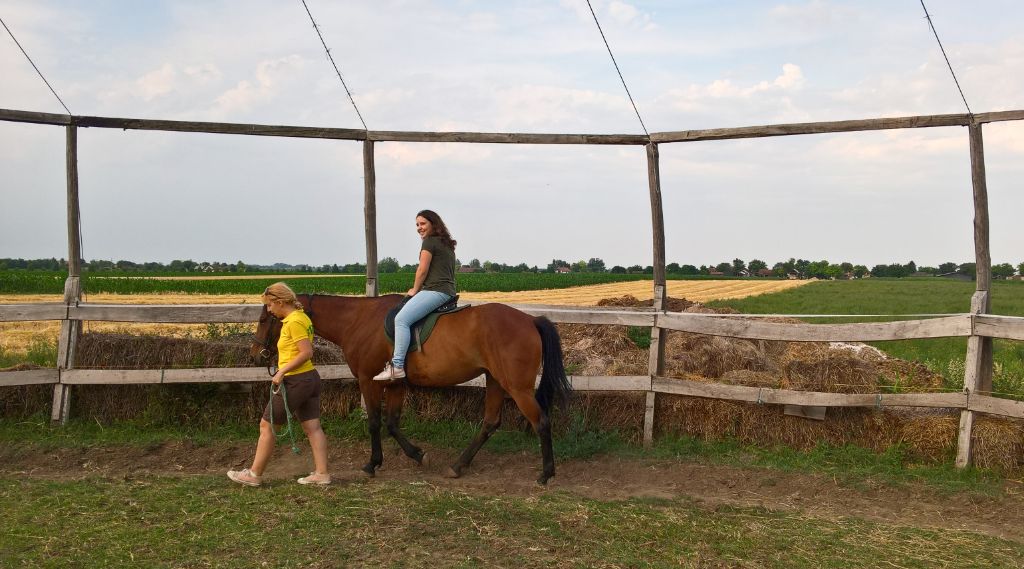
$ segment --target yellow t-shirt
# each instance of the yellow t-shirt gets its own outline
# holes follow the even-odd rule
[[[302,309],[296,309],[283,319],[281,333],[277,345],[279,357],[278,362],[278,368],[282,367],[298,356],[299,350],[297,345],[299,341],[304,339],[313,342],[314,330],[310,319]],[[286,373],[286,376],[307,372],[315,369],[311,358],[296,369]]]

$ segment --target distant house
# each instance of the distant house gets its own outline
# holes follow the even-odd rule
[[[786,274],[786,278],[792,280],[801,279],[802,275],[797,271],[795,270],[791,270]]]
[[[737,276],[745,277],[750,275],[748,271],[744,269],[737,272]]]
[[[709,275],[714,276],[724,276],[724,273],[713,268],[709,270]]]
[[[570,267],[560,266],[555,268],[555,273],[563,274],[570,273],[572,272]]]
[[[938,275],[940,277],[949,279],[953,280],[966,281],[971,281],[975,280],[973,276],[957,272],[951,272]]]
[[[477,269],[468,265],[462,265],[458,270],[459,273],[473,273],[477,272]]]
[[[766,268],[762,268],[757,271],[756,276],[761,277],[767,277],[771,276],[775,273],[772,269]]]

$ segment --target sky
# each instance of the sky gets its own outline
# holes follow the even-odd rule
[[[649,132],[966,112],[918,0],[836,1],[592,0],[592,5]],[[861,264],[974,262],[973,208],[967,128],[942,128],[660,144],[667,262],[708,266],[736,258],[774,263],[791,257]],[[370,130],[644,134],[584,0],[514,1],[306,0]],[[365,262],[361,142],[94,129],[78,129],[83,256],[87,259],[312,264]],[[195,1],[0,1],[0,15],[74,114],[135,118],[363,128],[299,0]],[[608,267],[652,264],[652,228],[644,147],[380,142],[376,144],[378,255],[413,264],[419,251],[414,215],[424,207],[440,212],[458,243],[457,257],[513,264],[602,258]],[[63,127],[0,122],[0,257],[67,258]],[[972,111],[1024,110],[1024,2],[927,0],[929,11]],[[1024,122],[984,125],[993,263],[1024,261],[1023,196]],[[65,112],[5,31],[0,35],[0,108],[59,113]]]

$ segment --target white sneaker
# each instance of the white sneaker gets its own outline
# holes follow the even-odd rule
[[[233,481],[246,486],[261,486],[261,477],[254,474],[247,468],[240,471],[230,470],[227,472],[227,476]]]
[[[302,485],[329,485],[331,482],[331,478],[329,474],[318,474],[314,472],[308,476],[300,478],[296,481]]]
[[[373,380],[378,381],[390,381],[398,379],[402,379],[406,377],[404,368],[395,368],[392,363],[388,362],[382,372],[374,376]]]

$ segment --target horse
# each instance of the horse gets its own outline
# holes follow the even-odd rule
[[[480,430],[445,474],[457,479],[500,425],[503,400],[506,394],[513,399],[538,436],[542,454],[542,472],[537,482],[544,486],[555,474],[550,417],[554,404],[566,411],[572,390],[563,366],[561,342],[556,326],[544,317],[534,317],[506,305],[493,303],[468,307],[440,318],[423,350],[410,353],[406,361],[406,379],[391,381],[376,381],[372,379],[392,356],[393,349],[384,332],[385,316],[404,299],[400,294],[375,297],[350,297],[302,293],[298,297],[317,334],[339,346],[358,384],[366,408],[371,447],[370,459],[361,469],[372,478],[383,462],[381,439],[381,403],[384,402],[386,428],[408,457],[422,465],[425,453],[407,439],[400,428],[400,416],[408,385],[428,387],[451,387],[484,374],[486,381],[484,416]],[[263,306],[251,352],[254,358],[269,358],[276,346],[281,324]],[[535,376],[543,368],[539,385]]]

